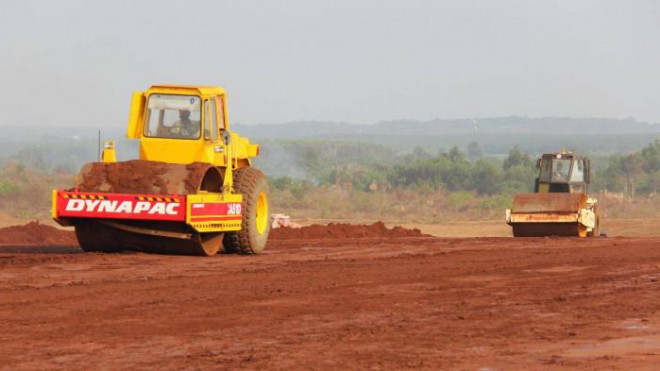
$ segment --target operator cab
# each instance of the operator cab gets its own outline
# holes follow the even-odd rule
[[[166,94],[152,94],[148,99],[145,122],[148,124],[144,126],[144,135],[148,137],[164,138],[169,139],[199,139],[201,130],[201,101],[199,97],[193,96]]]
[[[590,174],[589,163],[588,159],[576,156],[571,152],[562,152],[553,154],[543,154],[537,162],[537,168],[539,171],[539,175],[536,179],[534,192],[539,193],[587,193]]]

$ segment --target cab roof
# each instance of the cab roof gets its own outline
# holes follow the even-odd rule
[[[571,151],[559,151],[561,152],[549,153],[545,153],[540,156],[542,158],[546,158],[567,159],[573,159],[580,160],[578,159],[583,159],[586,157],[576,155],[576,154]]]
[[[227,95],[224,88],[215,86],[187,85],[153,85],[148,88],[147,93],[148,94],[154,93],[185,94],[185,95],[190,94],[205,96]]]

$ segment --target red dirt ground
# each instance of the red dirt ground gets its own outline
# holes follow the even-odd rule
[[[33,369],[379,369],[541,370],[568,369],[654,370],[660,368],[660,238],[529,238],[352,237],[348,238],[273,239],[266,253],[258,256],[223,255],[211,258],[138,254],[83,254],[75,245],[0,246],[0,368],[10,370]]]
[[[325,225],[314,224],[300,228],[294,228],[284,227],[271,230],[270,239],[275,240],[301,239],[348,238],[381,237],[430,237],[430,235],[423,234],[419,229],[408,229],[397,226],[390,229],[386,227],[384,223],[379,221],[369,225],[359,225],[332,223]]]

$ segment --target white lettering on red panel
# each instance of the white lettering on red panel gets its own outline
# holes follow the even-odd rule
[[[169,215],[178,215],[179,202],[155,202],[139,201],[135,202],[128,200],[121,201],[109,200],[95,200],[69,199],[65,207],[65,211],[72,212],[79,212],[84,211],[90,213],[96,212],[118,214],[130,214]]]
[[[230,203],[232,204],[228,204],[228,210],[227,214],[230,215],[241,215],[242,209],[242,205],[239,203]]]

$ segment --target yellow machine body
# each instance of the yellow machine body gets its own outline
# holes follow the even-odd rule
[[[599,235],[600,216],[596,200],[587,196],[588,186],[590,179],[589,159],[576,156],[572,153],[563,151],[558,153],[543,154],[536,163],[539,174],[535,181],[534,193],[521,193],[514,196],[512,208],[506,210],[505,217],[506,223],[512,226],[514,237],[566,236],[581,237]]]
[[[251,159],[259,154],[259,144],[253,144],[247,139],[231,131],[226,106],[227,95],[224,89],[219,87],[171,85],[155,85],[143,92],[137,92],[133,93],[127,129],[127,138],[140,140],[139,160],[156,161],[177,164],[188,164],[196,162],[203,162],[226,168],[224,176],[224,187],[232,187],[232,170],[251,165]],[[212,135],[200,135],[195,139],[163,138],[149,135],[146,128],[154,109],[150,110],[148,106],[151,97],[156,95],[192,97],[199,99],[201,110],[200,118],[202,131]],[[216,110],[205,109],[215,104]],[[212,122],[216,123],[214,128]]]
[[[106,141],[103,146],[102,161],[86,164],[76,178],[76,187],[66,190],[54,190],[52,216],[59,224],[74,226],[81,247],[86,251],[118,251],[125,248],[149,251],[200,255],[214,255],[223,245],[226,251],[246,253],[258,253],[264,250],[270,229],[268,210],[268,186],[264,174],[252,167],[252,159],[259,154],[259,146],[231,131],[227,109],[227,94],[223,88],[209,86],[155,85],[142,92],[133,92],[126,134],[129,139],[139,140],[139,159],[118,162],[114,141]]]

